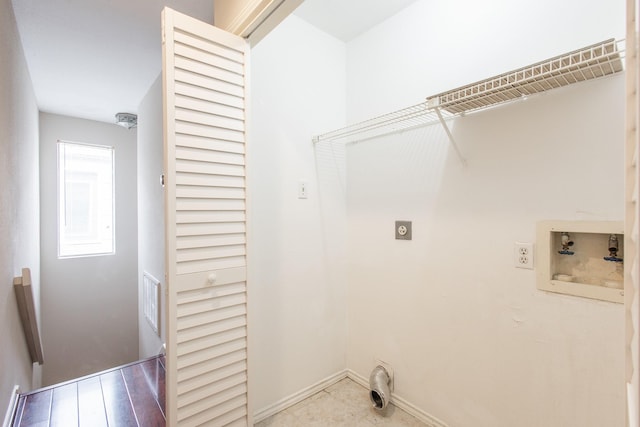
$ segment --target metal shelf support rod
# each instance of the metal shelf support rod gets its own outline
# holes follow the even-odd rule
[[[443,127],[448,137],[450,142],[463,166],[467,167],[467,162],[460,150],[449,128],[440,111],[439,107],[433,107],[437,115],[439,120]]]

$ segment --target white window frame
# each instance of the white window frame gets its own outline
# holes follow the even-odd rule
[[[58,258],[71,258],[114,255],[116,250],[115,233],[115,148],[110,146],[58,140],[57,145],[57,222]],[[88,222],[85,229],[73,236],[73,230],[65,230],[65,226],[69,207],[66,196],[66,190],[73,178],[69,178],[64,157],[64,152],[67,148],[72,149],[86,148],[106,151],[111,158],[110,173],[98,167],[94,169],[87,168],[73,172],[77,180],[76,184],[88,186],[91,201],[88,207]],[[108,176],[111,180],[110,185],[110,215],[100,216],[97,212],[105,202],[100,200],[100,187],[107,187],[101,196],[106,198],[109,193]]]

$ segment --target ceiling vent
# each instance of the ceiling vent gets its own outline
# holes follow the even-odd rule
[[[137,115],[130,113],[117,113],[115,116],[116,120],[116,124],[117,124],[126,128],[129,129],[137,127]]]

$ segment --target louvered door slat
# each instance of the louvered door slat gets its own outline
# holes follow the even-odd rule
[[[177,135],[176,139],[179,147],[201,148],[211,150],[215,150],[221,152],[243,154],[245,153],[244,149],[245,149],[244,143],[241,143],[214,139],[188,135]]]
[[[245,193],[243,188],[234,188],[211,186],[198,186],[180,185],[177,189],[177,197],[194,198],[221,199],[232,199],[245,200]]]
[[[196,84],[199,86],[211,88],[210,84],[219,84],[223,87],[229,88],[227,90],[218,90],[221,92],[231,94],[238,97],[243,97],[244,95],[242,88],[243,81],[241,65],[225,59],[220,56],[211,55],[205,52],[196,50],[186,45],[176,44],[176,55],[175,60],[176,80],[182,82],[193,83],[188,80],[192,77],[203,76],[205,84]]]
[[[183,32],[178,29],[175,34],[175,39],[177,43],[188,46],[191,46],[203,52],[207,52],[216,56],[221,57],[238,64],[244,64],[244,54],[237,50],[230,51],[223,47],[213,44],[206,40],[202,40],[193,36],[193,33]],[[238,72],[242,73],[242,68],[240,68]],[[224,45],[224,41],[220,43]]]
[[[248,425],[247,390],[246,228],[244,81],[247,46],[243,39],[165,8],[163,15],[163,79],[165,111],[165,170],[167,277],[167,426],[197,426]]]
[[[225,222],[217,221],[194,223],[177,223],[176,228],[177,241],[184,243],[182,236],[199,236],[204,239],[208,236],[224,235],[233,234],[244,233],[246,227],[244,221],[230,221]]]
[[[244,123],[242,120],[220,116],[206,112],[198,112],[190,110],[177,111],[176,118],[179,120],[208,126],[224,128],[240,131],[244,131]]]
[[[203,295],[195,301],[185,304],[179,304],[178,308],[179,312],[179,319],[185,317],[200,313],[204,313],[208,314],[211,310],[242,304],[246,302],[245,294],[244,291],[236,294],[226,295],[215,298],[207,298],[207,296]],[[206,291],[199,291],[204,294]]]
[[[238,397],[244,398],[246,393],[246,376],[244,371],[239,374],[214,382],[215,388],[215,394],[205,395],[201,389],[195,389],[189,392],[185,392],[180,395],[179,401],[179,405],[189,409],[183,410],[183,416],[189,417],[202,412],[205,410],[214,408],[220,413],[225,413],[237,407],[233,402],[229,405],[224,404],[230,401],[239,400]]]
[[[238,374],[245,374],[247,368],[246,361],[241,361],[200,375],[192,381],[179,384],[178,389],[180,393],[187,393],[198,389],[208,383],[216,382],[221,380]]]
[[[226,235],[215,236],[203,235],[182,237],[177,240],[177,249],[188,248],[209,247],[233,245],[245,244],[246,240],[244,234],[228,234]]]
[[[227,400],[223,400],[225,396],[221,394],[220,397],[212,397],[208,399],[200,399],[198,407],[204,409],[200,412],[180,419],[180,426],[190,427],[194,426],[207,425],[224,426],[242,417],[246,417],[246,390],[240,389],[241,395],[235,397],[230,393],[231,398]]]
[[[242,349],[246,348],[246,340],[242,339],[239,339],[234,341],[223,343],[214,347],[204,348],[197,352],[187,354],[179,358],[178,363],[178,369],[190,367],[201,364],[206,364],[210,361],[218,357],[223,356]]]
[[[240,268],[246,266],[246,260],[244,256],[238,256],[236,257],[232,257],[210,260],[193,260],[181,262],[177,267],[176,272],[181,275],[191,274],[193,273],[205,271],[208,269],[214,270]]]
[[[204,223],[205,222],[209,223],[224,222],[239,222],[244,223],[246,218],[245,212],[241,211],[182,211],[176,213],[177,218],[175,222],[182,224]]]
[[[220,105],[241,110],[242,111],[244,103],[244,99],[204,88],[200,88],[183,82],[175,82],[176,95],[180,95],[203,100],[208,101],[215,105]]]
[[[211,100],[205,100],[188,96],[178,96],[182,94],[176,93],[176,106],[181,108],[199,111],[239,120],[243,120],[244,118],[243,110],[239,108],[231,107],[222,104],[211,102]]]
[[[177,46],[179,49],[179,55],[184,55],[176,57],[175,68],[190,72],[203,75],[227,82],[228,85],[242,88],[242,75],[236,72],[223,69],[219,67],[213,66],[209,63],[202,53],[196,52],[191,48],[183,46]],[[198,55],[198,60],[191,59],[194,55]],[[243,96],[242,90],[240,91],[237,96]]]
[[[180,356],[184,356],[195,353],[204,348],[215,347],[220,344],[211,345],[211,342],[222,343],[233,342],[246,337],[246,327],[240,327],[226,331],[225,331],[209,336],[183,342],[180,343],[178,355]]]
[[[220,80],[208,78],[192,71],[176,68],[176,80],[190,85],[205,88],[210,90],[242,99],[243,92],[242,87],[238,87]]]
[[[199,303],[205,301],[214,301],[217,299],[232,295],[245,294],[245,284],[242,282],[237,282],[235,283],[228,283],[221,285],[199,289],[197,289],[181,292],[178,303],[180,307],[181,313],[188,314],[190,308]]]
[[[244,153],[230,153],[228,152],[215,150],[181,146],[176,149],[176,157],[179,159],[219,163],[237,165],[244,165]]]
[[[244,132],[235,130],[209,126],[193,123],[180,121],[176,121],[175,126],[178,133],[189,135],[205,137],[214,139],[218,139],[233,142],[242,142],[244,139]]]
[[[182,262],[213,259],[227,258],[231,257],[244,256],[246,253],[244,245],[236,245],[232,246],[214,247],[185,249],[177,251],[177,261]]]
[[[236,188],[244,188],[245,183],[242,177],[225,176],[188,173],[184,173],[176,176],[176,184],[181,185],[208,186],[212,186]]]
[[[176,200],[176,211],[200,211],[204,210],[211,211],[211,210],[232,211],[245,210],[245,200],[219,199],[205,199],[184,198]]]
[[[189,160],[181,160],[177,159],[175,164],[176,172],[181,173],[194,173],[215,175],[235,177],[244,177],[244,165],[214,164],[205,162]]]
[[[202,318],[198,316],[194,316],[187,318],[180,319],[178,326],[180,328],[184,331],[190,328],[200,327],[222,319],[225,319],[236,316],[246,316],[246,306],[242,304],[240,305],[218,309],[214,315],[214,316],[204,318],[204,323]]]
[[[187,342],[201,338],[213,336],[225,330],[229,330],[233,328],[238,328],[246,326],[246,321],[243,316],[238,316],[238,317],[229,319],[228,317],[223,320],[218,322],[209,322],[197,328],[193,328],[182,331],[180,342]]]
[[[246,350],[239,350],[237,351],[231,352],[208,361],[206,364],[198,364],[182,368],[180,371],[183,381],[202,376],[209,372],[222,368],[233,365],[239,362],[242,362],[246,364]]]

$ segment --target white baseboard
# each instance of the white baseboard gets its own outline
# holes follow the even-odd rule
[[[328,377],[316,383],[293,394],[280,400],[274,404],[257,411],[254,413],[253,418],[254,423],[257,423],[279,412],[284,410],[309,397],[321,391],[330,386],[347,377],[347,370],[344,370]]]
[[[421,421],[430,427],[448,427],[447,424],[433,416],[423,411],[403,398],[392,392],[391,397],[391,403],[398,408],[408,413]],[[347,377],[366,388],[369,389],[369,382],[367,378],[363,377],[351,370],[347,370]]]
[[[19,393],[19,386],[15,385],[12,392],[7,410],[4,418],[3,427],[10,427],[12,422],[15,410],[17,405]]]

